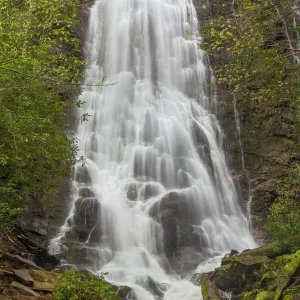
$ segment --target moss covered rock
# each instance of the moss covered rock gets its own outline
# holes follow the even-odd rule
[[[208,275],[204,273],[205,274],[202,274],[200,282],[202,291],[202,295],[204,300],[221,300],[217,286],[215,282],[211,280],[210,279]]]
[[[248,283],[253,285],[252,274],[255,271],[261,270],[263,265],[268,264],[269,260],[267,256],[263,256],[239,255],[231,258],[225,258],[222,262],[222,266],[215,271],[213,277],[218,287],[222,290],[234,290],[237,294],[245,288]]]
[[[268,246],[254,250],[246,251],[239,255],[234,256],[230,258],[223,258],[222,265],[210,274],[209,280],[214,281],[218,289],[225,291],[232,292],[234,299],[251,300],[263,300],[296,299],[300,293],[300,283],[297,279],[300,273],[300,250],[292,254],[273,257],[277,250],[273,247]],[[206,277],[202,276],[201,281],[202,291],[204,297],[208,295],[208,286]],[[260,254],[269,254],[267,256]]]

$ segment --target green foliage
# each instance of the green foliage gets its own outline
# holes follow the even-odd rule
[[[15,220],[20,211],[21,210],[17,208],[11,209],[8,204],[4,203],[0,203],[0,248],[2,248],[4,244],[4,241],[5,237],[4,233],[8,233],[12,232],[14,228]]]
[[[290,175],[281,182],[279,189],[279,195],[270,210],[270,214],[268,218],[268,223],[267,227],[274,237],[278,242],[278,246],[291,252],[294,252],[300,248],[300,209],[299,200],[297,197],[297,193],[299,192],[300,180],[300,166],[296,165]]]
[[[73,28],[78,22],[76,17],[77,9],[73,0],[0,0],[0,109],[1,113],[0,124],[0,201],[11,208],[20,207],[30,197],[41,198],[51,194],[61,182],[62,177],[69,173],[70,166],[75,160],[77,149],[77,141],[73,137],[69,138],[64,134],[69,125],[66,120],[65,113],[71,101],[80,93],[79,80],[82,76],[82,69],[83,63],[80,56],[80,45],[79,40],[73,33]]]
[[[55,286],[54,299],[57,300],[121,300],[116,294],[111,285],[106,282],[103,277],[98,277],[90,273],[87,274],[79,271],[73,270],[67,271],[60,275]]]
[[[203,33],[207,39],[205,45],[210,55],[219,59],[220,55],[223,59],[222,63],[217,66],[216,72],[219,84],[223,85],[224,89],[231,93],[235,93],[240,98],[246,98],[252,101],[262,102],[275,101],[279,104],[282,103],[288,103],[297,108],[299,107],[300,81],[300,66],[295,64],[294,57],[299,53],[292,49],[289,42],[284,36],[284,24],[278,25],[279,16],[276,10],[270,1],[266,0],[248,1],[250,0],[239,0],[234,2],[237,7],[235,12],[231,11],[231,15],[221,15],[214,18],[204,29]],[[280,3],[281,9],[285,5],[290,8],[290,0],[285,0]]]

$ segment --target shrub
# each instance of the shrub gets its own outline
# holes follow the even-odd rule
[[[300,166],[296,165],[290,175],[285,179],[281,183],[279,189],[279,195],[272,206],[269,213],[267,228],[277,242],[279,247],[287,250],[291,252],[294,252],[300,249],[300,214],[299,197],[298,192],[300,181]]]
[[[57,300],[121,300],[116,294],[116,292],[111,285],[104,280],[103,276],[98,277],[92,274],[79,271],[73,269],[65,272],[58,277],[58,280],[55,286],[54,299]]]
[[[11,208],[8,204],[4,203],[0,203],[0,248],[2,248],[4,244],[4,241],[5,235],[13,231],[16,219],[17,216],[20,211],[20,209],[16,208]]]

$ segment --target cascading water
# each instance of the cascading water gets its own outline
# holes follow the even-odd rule
[[[78,112],[79,116],[85,113],[91,114],[89,121],[78,125],[77,133],[80,143],[81,155],[86,158],[86,164],[75,166],[73,186],[73,206],[67,219],[58,236],[52,240],[50,250],[53,254],[64,252],[68,262],[97,273],[108,272],[107,279],[115,284],[132,286],[135,299],[201,300],[201,290],[185,277],[194,273],[212,270],[218,263],[221,256],[232,249],[241,250],[255,246],[247,221],[240,207],[234,184],[227,167],[222,149],[222,133],[216,118],[210,111],[212,78],[206,53],[197,46],[198,21],[192,0],[97,0],[91,9],[86,48],[89,63],[86,72],[86,82],[98,82],[104,73],[109,70],[107,80],[117,85],[106,87],[89,86],[82,95],[82,100],[86,102]],[[154,285],[156,292],[153,296]]]
[[[242,141],[241,132],[241,125],[239,113],[237,107],[237,102],[235,94],[233,92],[233,104],[234,114],[236,126],[238,136],[238,140],[241,154],[241,158],[242,168],[244,171],[245,167],[244,154]]]

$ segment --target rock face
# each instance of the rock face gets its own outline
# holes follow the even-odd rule
[[[282,99],[271,101],[265,99],[261,102],[254,101],[250,98],[237,95],[238,100],[236,104],[241,126],[241,141],[245,164],[245,169],[242,168],[241,155],[241,147],[235,119],[234,100],[232,93],[224,86],[218,85],[218,116],[226,137],[225,149],[228,156],[228,160],[235,176],[245,207],[251,196],[252,201],[251,210],[253,232],[257,241],[262,243],[271,241],[265,229],[266,221],[269,209],[278,195],[278,183],[289,174],[293,165],[299,163],[300,156],[293,144],[297,143],[297,127],[296,112],[292,103]],[[232,7],[233,1],[224,1],[212,0],[209,7],[211,20],[219,20],[222,24],[226,22],[226,16],[232,16],[234,9],[238,9],[238,5]],[[223,68],[228,54],[221,51],[210,57],[213,69]],[[278,34],[269,39],[282,39],[282,33],[284,36],[283,23],[278,22],[277,26]],[[291,38],[295,41],[293,32],[293,23],[287,23]],[[252,81],[250,89],[254,90],[258,88],[259,83]],[[218,19],[221,14],[223,20]],[[286,22],[293,22],[289,18]]]

